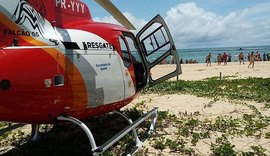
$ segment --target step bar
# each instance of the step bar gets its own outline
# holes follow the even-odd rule
[[[135,145],[134,150],[128,155],[133,155],[137,150],[138,148],[142,146],[143,142],[139,139],[137,132],[135,128],[139,125],[146,120],[151,117],[151,122],[148,133],[149,135],[153,133],[154,127],[157,119],[158,113],[158,108],[156,107],[150,111],[145,114],[134,122],[126,115],[120,112],[116,111],[113,112],[125,118],[129,123],[129,125],[121,131],[104,143],[100,146],[97,147],[96,143],[91,131],[90,130],[84,123],[77,119],[73,117],[69,116],[61,116],[57,117],[58,120],[63,121],[68,121],[73,123],[77,125],[84,130],[85,134],[86,133],[90,143],[92,149],[93,155],[97,156],[98,155],[102,154],[104,152],[114,144],[131,131],[132,131],[136,142],[136,147]]]
[[[26,124],[12,123],[8,123],[8,126],[4,128],[0,129],[0,136],[4,135],[5,133],[16,129],[22,127],[26,125]]]

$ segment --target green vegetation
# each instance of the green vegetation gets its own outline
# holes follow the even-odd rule
[[[200,112],[196,112],[192,114],[183,113],[179,112],[179,115],[173,117],[168,111],[160,112],[161,118],[157,124],[157,134],[164,130],[166,127],[158,125],[165,125],[164,120],[169,125],[174,125],[178,130],[176,134],[170,134],[174,137],[166,138],[164,135],[161,139],[153,138],[151,142],[153,147],[161,151],[166,148],[170,149],[173,154],[175,152],[187,155],[200,155],[195,147],[200,143],[210,139],[211,140],[209,144],[210,155],[219,156],[233,156],[268,155],[270,152],[260,145],[250,145],[249,150],[247,151],[242,151],[236,148],[236,147],[233,143],[233,138],[255,138],[259,139],[264,137],[266,139],[270,139],[270,134],[269,130],[270,120],[269,116],[263,115],[257,107],[253,105],[249,105],[244,101],[253,101],[265,104],[264,110],[269,109],[270,95],[270,79],[257,78],[239,79],[227,79],[219,80],[217,77],[204,80],[198,81],[189,81],[165,82],[161,84],[145,90],[143,94],[192,94],[201,97],[206,97],[215,100],[213,101],[222,100],[230,100],[230,102],[239,105],[245,106],[250,109],[251,113],[244,113],[242,116],[234,118],[228,115],[220,115],[213,119],[203,118],[199,118]],[[170,148],[171,144],[175,148]]]
[[[216,144],[211,144],[211,150],[213,151],[213,155],[216,156],[236,156],[237,153],[236,153],[234,149],[236,147],[230,143],[225,135],[222,135],[222,136],[216,139]]]
[[[230,142],[228,138],[242,138],[243,136],[247,137],[256,138],[260,138],[269,136],[269,132],[264,134],[264,130],[268,127],[269,123],[269,120],[265,120],[261,118],[257,115],[255,113],[251,115],[245,114],[242,117],[233,119],[232,117],[224,115],[225,116],[220,116],[210,121],[205,119],[201,120],[197,119],[196,113],[192,114],[179,114],[179,116],[173,120],[168,120],[171,119],[171,115],[166,112],[161,111],[160,114],[167,114],[168,116],[162,118],[157,125],[157,134],[164,130],[166,128],[171,128],[169,127],[160,127],[160,122],[166,121],[168,125],[172,125],[179,130],[174,134],[172,134],[174,139],[170,139],[165,137],[155,138],[155,137],[151,139],[151,143],[153,147],[157,149],[162,151],[163,149],[168,148],[173,152],[189,155],[197,155],[194,147],[201,141],[208,139],[213,140],[217,135],[218,137],[215,142],[210,142],[211,155],[220,156],[245,155],[251,154],[252,155],[266,155],[265,152],[266,150],[261,146],[251,146],[252,152],[241,151],[237,151],[234,146],[232,142]]]
[[[8,124],[7,122],[6,122],[0,122],[0,129],[4,128],[9,125]]]
[[[192,94],[201,97],[205,97],[217,99],[225,98],[233,100],[253,100],[257,102],[266,102],[266,103],[270,102],[270,78],[259,78],[237,79],[224,79],[220,80],[216,77],[198,81],[186,81],[182,80],[176,81],[171,81],[165,82],[150,88],[147,88],[144,92],[144,94],[154,93],[161,94],[176,94],[174,93]]]

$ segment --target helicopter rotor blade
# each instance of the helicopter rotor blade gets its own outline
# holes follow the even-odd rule
[[[106,10],[120,23],[125,27],[130,30],[136,30],[136,29],[131,23],[122,13],[114,4],[109,1],[111,0],[95,0],[96,2]]]

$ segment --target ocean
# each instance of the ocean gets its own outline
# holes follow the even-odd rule
[[[211,48],[205,48],[187,49],[177,49],[177,51],[180,59],[181,57],[184,62],[186,61],[184,60],[195,60],[199,63],[205,63],[205,59],[209,52],[211,52],[212,56],[212,62],[215,62],[216,58],[217,58],[218,54],[222,54],[225,52],[231,55],[231,61],[234,62],[238,61],[238,56],[240,52],[244,52],[243,53],[246,59],[249,52],[250,54],[253,50],[255,54],[258,51],[259,52],[261,56],[261,58],[263,57],[263,53],[270,53],[270,46],[249,46],[251,47],[245,46],[247,47],[229,47]]]

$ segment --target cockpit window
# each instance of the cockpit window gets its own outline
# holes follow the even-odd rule
[[[136,82],[136,90],[138,91],[142,89],[147,83],[147,74],[146,69],[144,65],[140,50],[136,41],[135,37],[131,33],[127,33],[123,32],[124,37],[123,38],[127,46],[128,46],[130,59],[129,59],[133,65]]]
[[[127,47],[126,43],[122,37],[119,37],[119,39],[121,50],[123,57],[123,62],[126,67],[129,67],[131,63],[131,59],[128,47]]]
[[[134,41],[129,36],[125,36],[127,42],[129,46],[131,52],[132,62],[133,63],[138,62],[142,62],[141,59],[141,57],[140,57],[137,49],[134,44]]]

